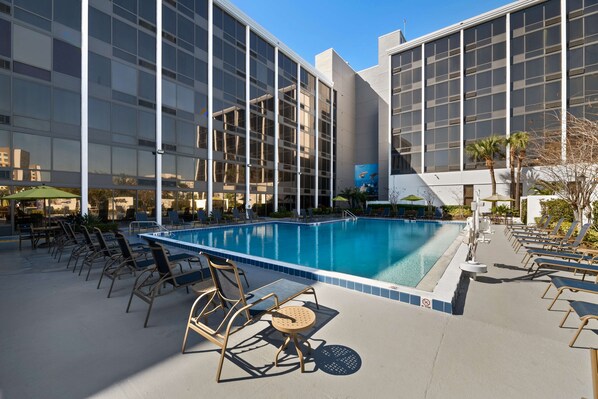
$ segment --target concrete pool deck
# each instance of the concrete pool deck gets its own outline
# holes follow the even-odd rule
[[[147,330],[143,326],[146,304],[134,300],[131,314],[124,313],[132,280],[126,277],[117,285],[112,298],[106,299],[106,288],[96,289],[99,269],[95,269],[89,282],[65,269],[66,261],[57,264],[44,249],[18,251],[18,243],[0,241],[0,398],[179,398],[190,397],[297,398],[301,397],[360,398],[568,398],[593,397],[588,347],[596,347],[596,334],[591,330],[583,330],[574,349],[567,346],[579,321],[573,314],[564,329],[557,328],[567,306],[566,297],[593,299],[590,295],[566,294],[552,312],[546,311],[549,301],[540,297],[546,286],[547,276],[531,282],[521,267],[521,255],[515,255],[498,226],[491,243],[478,245],[478,258],[489,265],[489,273],[469,282],[467,293],[460,301],[461,315],[450,315],[321,283],[314,283],[321,306],[314,329],[307,334],[315,351],[306,360],[306,373],[300,374],[293,350],[275,369],[273,356],[283,339],[265,319],[234,335],[231,343],[234,360],[225,359],[222,383],[215,383],[215,372],[219,356],[213,345],[195,335],[191,337],[188,354],[180,355],[184,324],[195,296],[179,292],[156,299]],[[280,277],[305,281],[298,278],[245,265],[252,289]],[[315,310],[310,296],[298,297]]]

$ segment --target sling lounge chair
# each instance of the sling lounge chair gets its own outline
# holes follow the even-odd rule
[[[575,260],[587,260],[592,257],[578,252],[577,252],[590,226],[589,223],[582,226],[578,235],[573,243],[568,243],[575,229],[577,222],[574,222],[571,227],[562,240],[558,241],[538,243],[538,244],[542,244],[542,248],[536,245],[527,247],[527,252],[523,260],[526,267],[533,256],[552,257]]]
[[[548,308],[548,310],[552,310],[553,305],[554,305],[562,293],[567,290],[574,292],[582,292],[598,294],[598,284],[594,282],[562,277],[560,276],[550,276],[551,281],[542,296],[543,299],[553,285],[556,289],[557,293]]]
[[[178,212],[173,210],[168,212],[169,217],[170,221],[170,225],[174,227],[179,227],[190,226],[193,224],[186,222],[182,221],[179,217]]]
[[[144,247],[134,251],[126,238],[122,233],[116,233],[115,236],[121,252],[120,262],[116,263],[109,263],[104,269],[97,287],[98,289],[104,276],[112,280],[107,297],[110,297],[112,291],[116,280],[123,274],[131,274],[135,275],[139,271],[147,270],[149,267],[154,265],[154,260],[151,258],[147,258],[147,251]],[[187,254],[182,253],[168,257],[171,262],[192,258],[192,256]]]
[[[150,246],[153,259],[155,263],[155,268],[145,270],[137,277],[130,296],[126,311],[128,313],[134,295],[149,304],[143,328],[147,327],[148,322],[155,298],[175,291],[176,289],[185,288],[189,292],[188,287],[210,277],[210,274],[207,269],[193,270],[187,272],[183,272],[181,263],[174,263],[173,258],[169,258],[162,245],[151,241]],[[189,261],[191,257],[187,255]],[[174,266],[179,266],[178,269]],[[189,264],[191,268],[191,262]]]
[[[526,233],[539,232],[544,231],[549,228],[549,225],[552,220],[552,214],[547,216],[543,217],[539,220],[537,225],[533,226],[517,226],[510,228],[504,229],[508,233],[507,236],[510,241],[514,234],[521,233]]]
[[[592,258],[588,263],[582,262],[562,260],[551,258],[538,258],[534,259],[534,264],[536,265],[536,269],[531,278],[532,280],[536,277],[539,270],[542,269],[549,269],[562,270],[572,272],[582,272],[584,278],[587,273],[591,273],[593,274],[598,273],[598,264],[595,263],[598,261],[598,255]],[[533,265],[531,266],[529,273],[533,269]]]
[[[302,294],[313,294],[317,307],[319,307],[314,287],[284,279],[281,279],[247,293],[243,291],[238,268],[234,262],[202,253],[208,261],[209,268],[215,287],[205,292],[194,302],[189,315],[182,347],[182,352],[184,354],[190,329],[216,345],[222,350],[216,374],[216,381],[219,383],[229,337],[249,325],[259,320],[262,316],[286,303]],[[224,316],[217,326],[212,327],[207,324],[207,317],[222,309]],[[205,303],[207,299],[207,303],[201,309],[200,304]],[[237,321],[240,316],[245,319]]]
[[[560,327],[564,327],[563,326],[569,315],[574,310],[578,315],[580,317],[581,323],[576,332],[576,333],[569,344],[571,348],[575,342],[580,334],[584,326],[588,324],[591,319],[598,319],[598,304],[588,302],[580,301],[570,301],[570,308],[561,322]]]
[[[557,239],[560,228],[565,218],[560,218],[557,222],[553,229],[548,233],[543,232],[518,235],[514,235],[513,246],[516,252],[520,250],[522,246],[529,245],[541,245],[540,242],[553,242]]]
[[[210,224],[208,217],[205,211],[203,210],[199,210],[197,211],[197,215],[198,219],[195,222],[196,225],[197,223],[206,225]]]

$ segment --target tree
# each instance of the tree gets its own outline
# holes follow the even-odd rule
[[[542,186],[553,190],[557,196],[563,199],[573,208],[576,219],[584,223],[584,212],[589,209],[598,184],[598,121],[593,121],[568,114],[566,122],[566,139],[562,142],[560,136],[547,137],[543,142],[534,143],[535,149],[536,163],[541,166],[539,170],[543,177]]]
[[[418,191],[421,196],[423,197],[425,202],[426,202],[428,209],[428,211],[432,211],[436,197],[435,193],[430,189],[426,188],[420,188]]]
[[[465,148],[465,150],[470,157],[475,161],[484,161],[486,166],[489,170],[491,176],[492,190],[492,195],[496,194],[496,179],[494,170],[495,164],[495,158],[500,157],[504,157],[503,147],[504,143],[504,139],[496,135],[493,135],[486,137],[469,144]]]
[[[348,199],[350,204],[350,208],[356,208],[361,207],[366,202],[367,198],[366,194],[362,192],[357,188],[346,188],[340,192],[340,195]]]
[[[389,191],[388,199],[389,197],[389,202],[393,211],[393,212],[396,216],[397,212],[398,204],[401,198],[403,193],[405,190],[405,188],[401,187],[402,188],[394,187]]]
[[[526,149],[529,143],[529,133],[520,131],[512,134],[507,138],[505,140],[505,145],[508,145],[510,156],[510,169],[512,188],[511,194],[515,200],[515,209],[519,209],[519,205],[521,193],[520,194],[521,172],[526,154]],[[517,174],[515,171],[517,168]]]

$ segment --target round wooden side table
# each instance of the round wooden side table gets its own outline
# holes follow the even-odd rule
[[[281,347],[277,351],[275,359],[275,366],[278,366],[278,357],[282,351],[286,348],[292,339],[299,359],[301,372],[304,373],[304,363],[303,354],[299,347],[298,336],[306,344],[311,352],[311,346],[308,340],[298,334],[314,326],[316,319],[315,313],[311,310],[302,306],[289,306],[277,310],[272,313],[272,326],[282,333],[287,335],[286,339]]]

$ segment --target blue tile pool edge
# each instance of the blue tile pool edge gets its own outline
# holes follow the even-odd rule
[[[154,241],[183,250],[197,253],[202,251],[212,255],[226,258],[238,262],[314,281],[337,286],[366,294],[385,298],[449,314],[454,314],[457,286],[449,289],[448,295],[437,295],[433,292],[422,291],[410,287],[406,287],[336,272],[320,270],[298,265],[210,247],[177,241],[164,236],[164,232],[139,234],[138,236],[149,241]],[[447,269],[448,271],[455,262],[460,263],[457,252]],[[206,227],[212,229],[219,229],[232,227],[229,225]],[[271,222],[261,222],[256,224],[275,223]],[[442,275],[441,280],[446,276]],[[453,275],[455,274],[453,265]],[[438,221],[431,222],[442,223]]]

